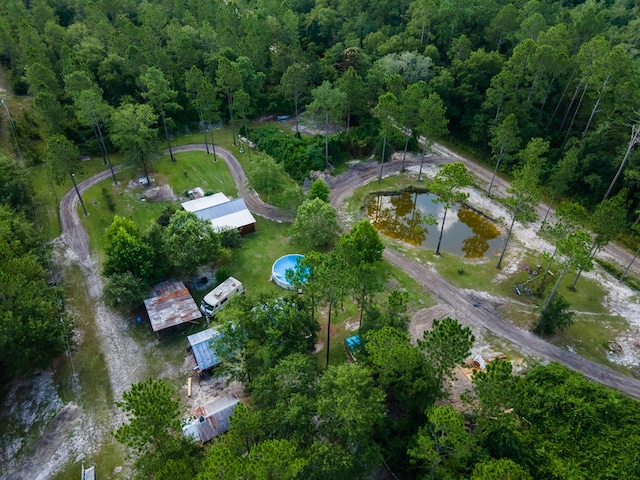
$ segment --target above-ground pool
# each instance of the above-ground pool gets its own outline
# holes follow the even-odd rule
[[[289,270],[295,270],[299,267],[299,263],[305,256],[298,254],[288,254],[277,259],[273,264],[271,278],[277,285],[284,289],[294,290],[296,288],[286,278],[286,272]]]

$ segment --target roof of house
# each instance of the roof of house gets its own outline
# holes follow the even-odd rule
[[[184,426],[182,430],[185,437],[189,437],[196,441],[206,442],[219,435],[229,430],[229,420],[233,413],[235,407],[240,401],[234,397],[222,397],[202,407],[195,410],[196,419],[191,423]]]
[[[224,203],[229,202],[230,199],[225,195],[220,192],[215,194],[198,198],[182,203],[182,207],[187,211],[191,212],[195,212],[214,206]]]
[[[145,306],[150,320],[153,331],[159,331],[174,326],[199,319],[202,315],[198,307],[182,281],[165,281],[155,285],[152,289],[152,296],[144,301]]]
[[[211,344],[211,339],[219,337],[218,329],[210,328],[189,336],[188,335],[187,339],[191,347],[199,370],[205,370],[221,363],[220,359],[218,358],[212,345]]]
[[[242,197],[224,203],[212,206],[194,213],[200,218],[210,221],[215,230],[226,230],[234,228],[240,228],[255,223],[255,219],[247,207]]]

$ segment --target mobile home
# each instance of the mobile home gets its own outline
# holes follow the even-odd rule
[[[211,317],[215,315],[215,313],[225,306],[229,299],[235,295],[244,293],[244,289],[242,283],[233,277],[229,277],[229,278],[216,287],[205,296],[201,303],[200,308],[201,312],[207,317]]]

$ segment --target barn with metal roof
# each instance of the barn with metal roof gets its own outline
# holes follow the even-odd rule
[[[255,224],[256,220],[248,209],[245,202],[242,198],[229,199],[221,193],[181,203],[184,209],[194,213],[201,219],[208,220],[215,230],[222,231],[236,229],[243,235],[255,231]]]
[[[239,402],[238,398],[226,396],[218,399],[202,407],[199,407],[195,412],[196,419],[182,428],[184,436],[198,442],[204,443],[229,430],[230,418],[233,414],[235,407]]]

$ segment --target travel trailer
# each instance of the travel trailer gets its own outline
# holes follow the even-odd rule
[[[229,299],[235,295],[244,293],[244,289],[242,283],[233,277],[230,277],[216,287],[205,296],[201,303],[200,308],[201,312],[208,318],[213,317],[215,313],[225,306]]]

